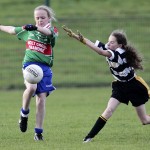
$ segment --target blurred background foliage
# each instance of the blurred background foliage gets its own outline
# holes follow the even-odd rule
[[[73,87],[110,86],[111,81],[113,80],[104,57],[99,56],[84,45],[68,37],[62,29],[61,26],[65,24],[74,31],[79,30],[88,38],[93,42],[99,40],[106,43],[109,35],[114,29],[122,29],[126,31],[129,41],[137,48],[144,58],[143,63],[145,70],[141,72],[136,73],[140,75],[150,84],[150,78],[149,73],[150,69],[149,65],[150,57],[149,47],[150,47],[149,37],[150,33],[150,13],[149,0],[128,0],[124,1],[116,0],[85,0],[87,1],[79,0],[51,0],[49,3],[56,13],[57,22],[52,24],[57,27],[59,31],[59,36],[54,51],[55,58],[54,59],[54,65],[52,68],[54,75],[53,82],[56,87]],[[22,73],[22,60],[24,56],[25,46],[24,41],[19,41],[15,36],[0,32],[0,89],[15,89],[24,88]],[[35,0],[0,0],[0,24],[18,26],[30,23],[34,24],[33,11],[36,6],[45,4],[44,0],[39,1]]]

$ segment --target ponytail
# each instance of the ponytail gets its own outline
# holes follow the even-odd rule
[[[124,47],[126,51],[126,55],[127,63],[132,67],[135,69],[138,69],[143,70],[143,67],[141,63],[142,61],[142,57],[138,54],[136,49],[132,46],[128,45],[127,45]]]

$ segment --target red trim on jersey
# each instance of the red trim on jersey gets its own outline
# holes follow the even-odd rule
[[[40,53],[47,55],[52,55],[52,49],[50,45],[51,44],[43,44],[43,43],[32,40],[28,40],[26,43],[26,49],[28,49],[39,52]]]
[[[57,34],[58,34],[58,30],[55,26],[54,28],[54,33]]]

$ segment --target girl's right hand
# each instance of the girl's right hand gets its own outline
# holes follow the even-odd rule
[[[76,34],[72,32],[73,31],[64,25],[62,27],[70,37],[74,37]]]
[[[78,30],[76,35],[74,32],[71,32],[73,31],[64,25],[62,27],[70,37],[72,37],[76,39],[84,44],[86,44],[84,37]]]

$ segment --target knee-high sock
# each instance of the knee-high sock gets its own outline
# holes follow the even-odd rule
[[[88,133],[87,137],[93,138],[94,136],[98,134],[99,131],[103,128],[107,121],[104,117],[100,116],[97,120],[90,132]]]

